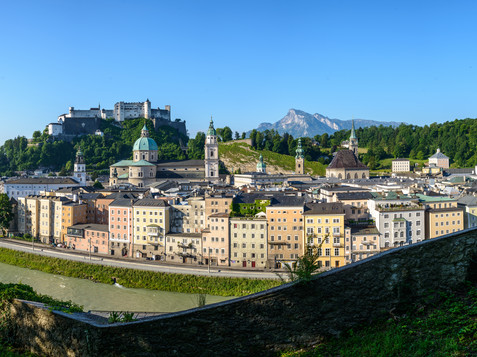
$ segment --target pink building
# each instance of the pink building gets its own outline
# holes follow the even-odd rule
[[[136,200],[120,198],[113,201],[109,206],[109,230],[110,234],[109,245],[109,254],[118,257],[123,257],[127,256],[132,257],[133,229],[133,210],[132,208],[135,201]]]
[[[229,246],[229,213],[216,213],[207,217],[207,224],[209,228],[205,229],[202,234],[202,250],[203,262],[207,265],[210,259],[210,265],[215,266],[228,266],[229,264],[230,253]]]
[[[108,225],[96,224],[77,224],[67,228],[67,233],[65,236],[65,244],[70,248],[80,251],[103,254],[108,254],[109,236]]]

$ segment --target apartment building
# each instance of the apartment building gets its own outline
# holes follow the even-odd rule
[[[440,196],[433,196],[418,194],[419,201],[424,205],[425,209],[426,239],[430,239],[451,233],[459,231],[464,229],[464,208],[458,206],[457,199],[452,199],[448,197]]]
[[[304,228],[306,236],[306,243],[307,249],[316,249],[318,253],[320,265],[325,268],[339,267],[346,265],[345,246],[345,211],[342,203],[307,203],[304,208]]]
[[[134,231],[133,246],[133,256],[139,258],[148,258],[156,260],[164,259],[164,255],[166,252],[166,242],[165,235],[170,231],[170,206],[166,201],[148,198],[136,200],[133,205]]]
[[[202,233],[166,233],[167,251],[165,255],[167,261],[171,262],[187,264],[199,264],[201,261],[201,256],[202,248],[201,244],[202,240]]]
[[[131,257],[133,252],[133,246],[132,248],[134,230],[133,232],[133,207],[135,200],[131,199],[119,198],[109,204],[109,230],[110,234],[109,241],[109,254],[116,257]]]
[[[229,213],[214,213],[207,217],[207,228],[204,229],[202,235],[202,260],[204,264],[214,266],[229,266],[230,262],[230,240]]]
[[[91,253],[108,254],[108,242],[109,236],[108,225],[92,224],[78,224],[68,227],[65,237],[65,244],[72,249]]]
[[[266,267],[267,259],[267,238],[268,230],[266,213],[260,213],[252,217],[234,217],[230,219],[230,265],[234,267],[253,268],[262,269]]]
[[[464,229],[477,227],[477,197],[469,195],[470,196],[465,196],[461,198],[457,201],[459,207],[464,209]]]
[[[304,251],[303,218],[304,202],[304,197],[296,196],[282,196],[277,195],[270,198],[270,205],[266,207],[266,215],[268,223],[268,251],[267,268],[279,268],[286,264],[291,266],[295,264],[299,256],[303,255]]]
[[[175,204],[171,206],[171,233],[199,233],[206,227],[206,201],[202,198],[198,197],[196,198],[190,198],[180,204]]]
[[[389,192],[384,194],[373,193],[374,198],[368,201],[368,208],[377,228],[380,233],[380,248],[383,249],[395,247],[413,243],[421,241],[425,239],[425,207],[421,204],[417,198],[404,195],[400,195],[394,192]]]
[[[85,224],[87,221],[87,204],[76,202],[68,201],[70,202],[63,203],[62,207],[61,216],[61,236],[60,243],[65,242],[65,235],[66,237],[68,227],[78,224]]]
[[[367,258],[376,254],[380,252],[380,233],[375,226],[358,225],[350,227],[351,232],[350,237],[346,237],[345,247],[346,251],[350,251],[350,257],[349,262],[355,262]]]

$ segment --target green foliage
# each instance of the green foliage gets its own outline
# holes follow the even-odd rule
[[[203,293],[224,296],[243,296],[271,288],[281,284],[278,280],[273,280],[217,277],[200,276],[181,274],[173,274],[97,265],[54,258],[0,248],[0,262],[59,275],[92,280],[98,282],[111,284],[111,277],[116,277],[118,283],[128,288],[142,288],[165,291],[191,293]]]
[[[9,228],[11,220],[13,219],[13,212],[11,203],[8,197],[8,195],[3,193],[4,194],[0,194],[0,228],[2,232],[2,235],[5,236],[5,231]]]
[[[38,132],[34,132],[34,145],[29,145],[26,137],[19,137],[8,140],[0,148],[0,175],[13,176],[16,171],[33,170],[39,167],[47,167],[57,171],[61,169],[61,174],[72,171],[77,149],[81,146],[88,171],[96,170],[106,173],[110,165],[122,159],[132,158],[132,148],[134,143],[140,136],[145,121],[150,133],[150,137],[154,139],[158,145],[159,153],[159,160],[181,160],[187,158],[181,148],[181,143],[187,143],[188,138],[173,128],[167,126],[159,127],[157,131],[154,130],[152,121],[144,119],[131,119],[124,121],[121,126],[112,119],[101,121],[100,129],[104,132],[105,136],[89,135],[77,137],[70,143],[56,140],[44,133],[39,136]]]
[[[190,139],[188,143],[188,152],[187,152],[189,159],[203,160],[204,159],[204,155],[205,137],[206,139],[205,133],[199,131],[194,139]]]
[[[0,283],[0,302],[8,301],[12,301],[14,299],[19,299],[31,301],[40,302],[45,304],[51,307],[56,310],[61,309],[62,311],[75,312],[81,312],[83,311],[82,307],[70,301],[60,301],[46,295],[39,294],[34,291],[32,287],[24,284],[8,284]]]
[[[270,204],[270,200],[255,200],[255,202],[250,204],[246,203],[232,203],[231,208],[231,214],[230,212],[231,217],[252,217],[261,212],[266,212],[266,207]]]
[[[98,181],[96,180],[93,185],[93,187],[97,188],[98,189],[102,189],[104,188],[102,184]]]
[[[304,255],[299,257],[297,261],[291,266],[286,262],[285,266],[288,277],[290,281],[298,281],[301,283],[308,283],[311,279],[314,274],[320,269],[321,265],[319,260],[320,256],[317,249],[307,249]]]
[[[282,356],[402,356],[477,356],[477,290],[474,286],[465,292],[460,292],[454,295],[443,293],[429,296],[429,303],[426,307],[421,305],[413,306],[404,316],[396,316],[391,313],[392,318],[386,321],[380,321],[372,325],[349,331],[339,338],[327,338],[314,350],[283,354]]]

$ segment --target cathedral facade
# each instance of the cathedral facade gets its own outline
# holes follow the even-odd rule
[[[133,147],[133,160],[122,160],[110,166],[110,174],[109,185],[114,186],[127,183],[140,187],[144,187],[161,179],[185,179],[215,181],[219,180],[219,165],[218,142],[215,129],[211,120],[207,134],[204,148],[205,160],[180,160],[164,161],[158,162],[158,145],[153,139],[149,137],[149,132],[145,124],[142,129],[140,138],[137,139]]]

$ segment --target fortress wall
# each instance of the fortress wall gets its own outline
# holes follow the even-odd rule
[[[418,303],[428,296],[431,291],[451,290],[469,279],[476,279],[477,229],[471,229],[388,251],[359,262],[318,275],[307,285],[292,283],[249,296],[200,308],[124,324],[99,325],[62,312],[53,312],[17,301],[12,306],[12,315],[17,328],[16,338],[19,343],[30,347],[33,352],[55,356],[131,356],[135,355],[148,356],[190,355],[207,356],[273,355],[280,350],[312,345],[318,341],[322,335],[334,335],[376,318],[390,316],[390,311]]]

